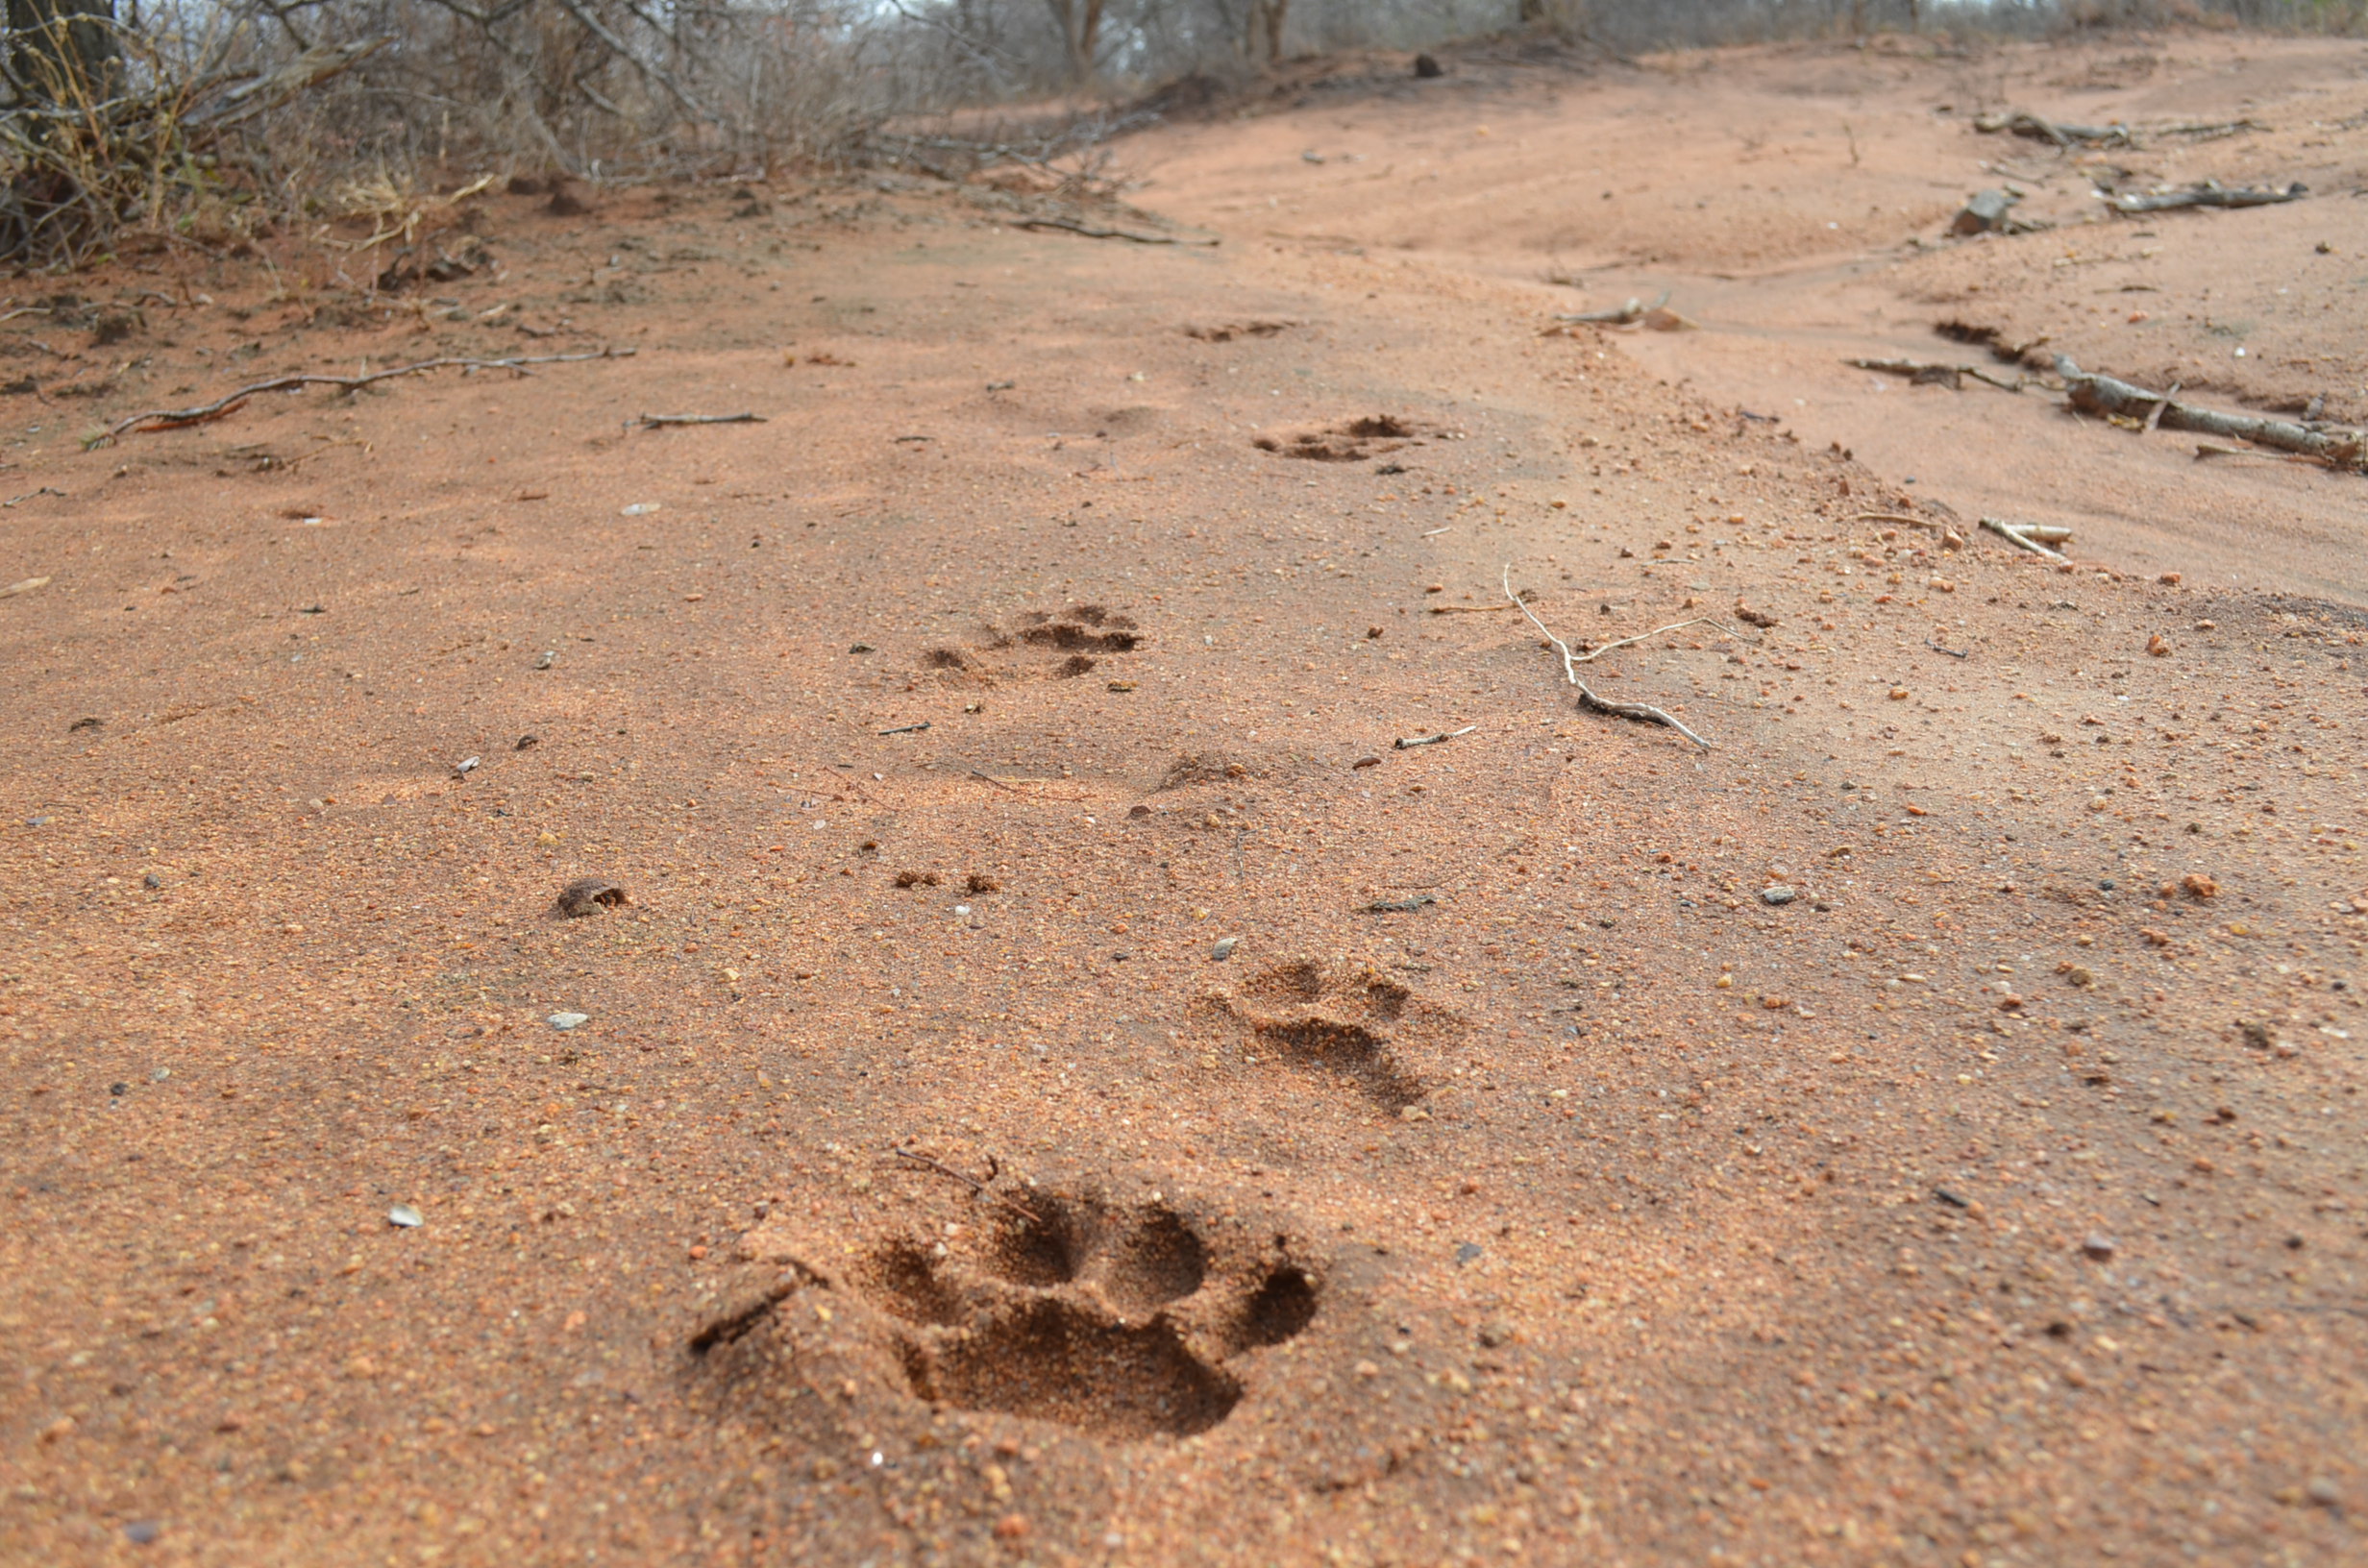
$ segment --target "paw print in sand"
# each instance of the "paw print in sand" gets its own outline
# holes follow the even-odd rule
[[[986,627],[987,641],[976,651],[943,646],[925,652],[924,666],[950,677],[989,684],[1040,673],[1062,678],[1080,675],[1095,670],[1100,657],[1138,650],[1146,639],[1133,618],[1098,604],[1085,604],[1058,612],[1033,611],[1023,613],[1011,628]],[[1054,656],[1048,667],[1033,671],[998,664],[991,655],[1022,651]]]
[[[1164,1202],[1116,1202],[1094,1193],[1036,1189],[943,1237],[917,1230],[847,1254],[767,1227],[743,1238],[743,1256],[791,1269],[761,1300],[724,1311],[694,1335],[690,1348],[705,1359],[748,1357],[741,1344],[762,1330],[798,1336],[802,1321],[830,1325],[844,1358],[850,1334],[873,1353],[879,1380],[933,1405],[1039,1419],[1124,1439],[1198,1433],[1224,1420],[1246,1391],[1248,1353],[1295,1337],[1316,1316],[1320,1286],[1289,1238],[1235,1222],[1204,1227]],[[828,1305],[801,1315],[787,1304],[805,1291],[827,1292]]]
[[[1469,1031],[1468,1019],[1421,998],[1401,983],[1364,964],[1298,961],[1265,969],[1235,992],[1221,990],[1196,999],[1188,1014],[1202,1037],[1230,1038],[1248,1057],[1301,1067],[1347,1084],[1386,1110],[1404,1110],[1421,1099],[1436,1080],[1441,1052]]]

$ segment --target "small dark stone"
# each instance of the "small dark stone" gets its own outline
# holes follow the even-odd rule
[[[1476,1244],[1468,1242],[1462,1242],[1457,1245],[1455,1256],[1456,1262],[1460,1266],[1467,1265],[1483,1255],[1483,1248]]]
[[[111,1096],[119,1097],[129,1092],[130,1085],[124,1082],[115,1082],[109,1085],[109,1091]]]
[[[850,650],[851,654],[866,654],[877,651],[874,646],[867,643],[858,642],[851,646]]]
[[[154,1543],[161,1535],[161,1526],[156,1521],[141,1520],[128,1523],[123,1527],[126,1537],[135,1544],[145,1546]]]
[[[143,878],[143,884],[146,889],[153,891],[161,889],[163,885],[162,878],[156,872],[152,871],[145,874]]]
[[[1444,75],[1443,68],[1435,57],[1427,53],[1417,54],[1413,65],[1413,74],[1416,78],[1427,80],[1440,78]]]

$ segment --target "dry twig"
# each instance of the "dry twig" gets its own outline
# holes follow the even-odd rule
[[[1049,229],[1075,233],[1085,237],[1120,239],[1146,245],[1216,246],[1221,242],[1217,237],[1194,238],[1146,233],[1090,225],[1054,217],[1035,217],[1022,220],[1017,226],[1025,230]]]
[[[988,1185],[999,1176],[999,1164],[991,1154],[986,1156],[991,1172],[984,1183],[929,1157],[898,1146],[892,1150],[893,1154],[969,1186],[976,1195],[1006,1209],[1041,1228],[1046,1222],[1038,1214],[1013,1200],[992,1191]]]
[[[1712,744],[1667,712],[1648,704],[1618,701],[1600,697],[1580,678],[1576,668],[1613,649],[1694,624],[1711,624],[1732,631],[1712,618],[1696,618],[1616,641],[1582,654],[1573,652],[1567,644],[1551,632],[1511,587],[1509,563],[1504,569],[1503,585],[1508,598],[1561,654],[1567,682],[1576,688],[1582,707],[1608,715],[1672,727],[1707,751]]]
[[[1961,379],[1969,378],[2007,391],[2019,393],[2025,383],[2022,378],[2010,382],[1990,375],[1976,365],[1928,362],[1905,358],[1880,358],[1853,357],[1843,361],[1854,367],[1875,372],[1907,376],[1913,384],[1939,384],[1956,391],[1961,389]]]
[[[1455,731],[1437,733],[1408,738],[1394,739],[1394,748],[1402,749],[1440,744],[1468,733],[1477,728],[1476,723]]]
[[[129,416],[87,443],[86,450],[111,444],[127,432],[144,433],[187,427],[226,417],[259,394],[315,385],[332,386],[350,393],[382,380],[407,377],[443,368],[506,369],[520,375],[530,374],[527,366],[631,356],[638,351],[629,348],[606,348],[591,353],[486,359],[460,357],[440,357],[353,377],[296,373],[251,383],[211,402],[183,409],[150,410]]]
[[[1640,322],[1649,312],[1665,307],[1670,296],[1669,290],[1664,290],[1649,307],[1638,298],[1631,298],[1618,307],[1575,313],[1557,313],[1553,319],[1558,323],[1624,326]]]
[[[641,414],[637,422],[644,428],[712,425],[766,423],[765,418],[750,411],[735,414],[714,415],[687,414]]]

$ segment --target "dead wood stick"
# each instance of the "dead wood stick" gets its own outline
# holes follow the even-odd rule
[[[916,733],[927,730],[931,727],[931,722],[924,722],[877,732],[878,736],[883,737],[910,733]]]
[[[686,414],[643,414],[638,417],[638,423],[645,428],[758,423],[767,423],[764,417],[750,411],[732,414],[715,415]]]
[[[2152,418],[2162,428],[2246,441],[2312,458],[2333,467],[2358,470],[2368,455],[2368,435],[2357,429],[2324,430],[2291,421],[2202,408],[2107,375],[2083,372],[2068,356],[2058,356],[2057,369],[2065,378],[2069,405],[2075,410],[2134,420]]]
[[[1928,362],[1906,358],[1877,358],[1852,357],[1844,360],[1845,364],[1869,371],[1908,376],[1913,384],[1943,384],[1957,391],[1961,378],[1970,378],[2003,390],[2019,393],[2023,384],[2021,380],[2011,382],[1998,379],[1975,365]]]
[[[1444,743],[1449,740],[1470,732],[1477,728],[1476,723],[1452,732],[1444,732],[1394,740],[1394,748],[1404,749]]]
[[[1949,649],[1929,638],[1925,640],[1926,646],[1934,650],[1961,660],[1970,656],[1970,650],[1959,650]]]
[[[350,393],[382,380],[411,376],[442,368],[506,369],[525,376],[527,366],[631,356],[638,351],[629,347],[577,354],[499,358],[439,357],[353,377],[297,373],[248,384],[210,403],[186,408],[151,410],[128,416],[89,442],[89,448],[111,444],[124,433],[158,431],[207,423],[226,416],[259,394],[315,385],[332,386]]]
[[[2209,181],[2182,190],[2152,194],[2127,194],[2109,197],[2109,204],[2114,210],[2127,214],[2146,213],[2186,208],[2244,208],[2292,202],[2307,196],[2307,187],[2297,181],[2283,188],[2265,186],[2226,187]]]
[[[2065,555],[2037,542],[2025,531],[2029,526],[2011,524],[1995,518],[1985,517],[1980,520],[1980,527],[1996,534],[2022,550],[2053,561],[2063,562],[2069,558]]]
[[[2265,131],[2272,129],[2265,123],[2248,118],[2222,122],[2173,122],[2144,126],[2139,128],[2145,135],[2192,136],[2203,139],[2212,139],[2253,131]]]
[[[2174,381],[2168,391],[2158,402],[2146,417],[2143,428],[2144,433],[2152,433],[2158,427],[2164,411],[2182,389],[2183,383]]]
[[[1168,235],[1148,234],[1111,228],[1087,225],[1069,220],[1048,217],[1038,217],[1022,220],[1017,227],[1029,230],[1049,229],[1073,233],[1085,237],[1118,239],[1148,245],[1216,246],[1221,243],[1219,238],[1187,238]]]
[[[2285,452],[2224,446],[2209,442],[2197,442],[2195,457],[2199,460],[2215,457],[2248,457],[2259,460],[2317,465],[2314,460],[2303,455]]]
[[[1577,655],[1565,655],[1573,663],[1588,663],[1616,649],[1648,640],[1652,637],[1700,624],[1711,625],[1731,635],[1735,635],[1734,628],[1714,618],[1698,617],[1662,626],[1609,643]],[[1517,599],[1515,603],[1527,614],[1527,602]]]
[[[1665,306],[1670,296],[1670,291],[1665,289],[1650,306],[1643,305],[1640,299],[1633,297],[1617,307],[1576,313],[1559,313],[1553,318],[1560,324],[1633,325],[1652,310]]]
[[[2130,128],[2118,124],[2101,127],[2054,122],[2028,111],[2016,110],[2010,113],[1982,115],[1975,120],[1975,129],[1992,135],[2001,131],[2032,139],[2046,141],[2060,148],[2067,148],[2075,143],[2127,144],[2132,138]]]
[[[1019,791],[998,779],[976,769],[971,769],[970,776],[988,783],[994,787],[1025,797],[1025,792]]]
[[[988,1185],[928,1157],[899,1147],[892,1150],[895,1155],[969,1186],[976,1195],[1009,1210],[1031,1223],[1041,1226],[1046,1222],[1033,1212],[1012,1200],[991,1191]],[[989,1155],[990,1174],[986,1181],[991,1182],[999,1175],[999,1164]]]
[[[1502,581],[1508,598],[1561,654],[1567,682],[1577,690],[1581,706],[1606,715],[1659,724],[1675,729],[1705,750],[1712,749],[1712,745],[1666,711],[1645,703],[1623,702],[1599,697],[1579,677],[1577,666],[1611,649],[1659,634],[1651,631],[1582,654],[1574,654],[1567,644],[1553,634],[1515,592],[1510,583],[1510,564],[1505,565]],[[1658,629],[1665,632],[1696,622],[1688,622]]]
[[[1431,606],[1427,613],[1434,615],[1444,615],[1468,613],[1502,613],[1511,606],[1502,605],[1484,605],[1478,606],[1445,605]]]

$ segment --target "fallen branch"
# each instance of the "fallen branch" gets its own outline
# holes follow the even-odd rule
[[[2092,145],[2129,145],[2134,137],[2129,127],[2118,124],[2099,127],[2054,122],[2028,111],[2016,110],[2004,114],[1990,114],[1978,117],[1974,122],[1976,130],[1987,134],[2006,133],[2050,143],[2060,148],[2067,148],[2077,143]]]
[[[2068,557],[2038,541],[2041,537],[2053,536],[2054,542],[2064,542],[2069,540],[2069,530],[2060,528],[2043,528],[2035,525],[2018,525],[1988,517],[1980,519],[1980,527],[1996,534],[2024,551],[2057,562],[2066,562]]]
[[[1430,607],[1427,613],[1434,615],[1445,615],[1465,613],[1501,613],[1510,606],[1494,605],[1470,606],[1443,604]]]
[[[1959,650],[1949,649],[1929,638],[1925,642],[1925,646],[1934,650],[1949,656],[1962,660],[1970,656],[1970,650]]]
[[[27,492],[0,502],[0,508],[12,509],[25,502],[44,495],[55,496],[61,499],[67,499],[66,492],[45,485],[35,490]]]
[[[2019,393],[2025,383],[2022,377],[2011,382],[1999,380],[1974,365],[1929,362],[1904,358],[1872,358],[1853,357],[1843,361],[1848,365],[1869,371],[1907,376],[1913,384],[1940,384],[1955,390],[1961,390],[1961,379],[1968,377],[2006,391]]]
[[[2116,195],[2108,198],[2109,205],[2120,213],[2136,214],[2188,208],[2242,208],[2281,204],[2300,200],[2307,194],[2307,187],[2298,182],[2282,189],[2272,186],[2226,187],[2211,180],[2181,190],[2150,194]]]
[[[1622,639],[1578,655],[1539,619],[1511,587],[1509,564],[1504,568],[1502,581],[1507,597],[1562,655],[1566,680],[1576,689],[1581,706],[1610,716],[1655,723],[1673,728],[1707,751],[1712,744],[1668,713],[1649,704],[1617,701],[1597,696],[1579,676],[1577,667],[1616,648],[1695,624],[1721,625],[1710,618],[1699,618]]]
[[[1218,238],[1188,238],[1141,233],[1082,224],[1059,218],[1038,217],[1022,220],[1017,226],[1024,229],[1050,229],[1075,233],[1085,237],[1122,240],[1147,245],[1215,246],[1222,242]]]
[[[1394,743],[1394,748],[1403,749],[1444,743],[1449,740],[1470,732],[1477,728],[1476,723],[1455,731],[1439,733],[1409,738],[1398,738]]]
[[[488,359],[441,357],[353,377],[299,373],[251,383],[211,402],[186,408],[151,410],[130,415],[86,444],[86,450],[111,444],[127,432],[148,433],[208,423],[230,415],[258,394],[317,385],[332,386],[350,393],[382,380],[407,377],[443,368],[506,369],[521,375],[529,374],[527,366],[631,356],[638,351],[629,348],[606,348],[591,353]]]
[[[1631,298],[1618,307],[1577,313],[1558,313],[1554,318],[1558,323],[1574,325],[1587,324],[1627,326],[1641,321],[1647,314],[1665,306],[1671,293],[1665,289],[1649,307],[1638,298]]]
[[[990,1190],[988,1185],[999,1175],[999,1164],[992,1155],[987,1156],[990,1171],[986,1182],[982,1182],[926,1156],[899,1147],[892,1150],[895,1155],[969,1186],[976,1195],[1006,1209],[1041,1228],[1046,1222],[1038,1214],[1014,1201]]]
[[[765,423],[765,418],[750,411],[735,414],[714,415],[681,414],[641,414],[637,421],[643,428]]]
[[[2066,381],[2069,405],[2076,410],[2123,419],[2141,429],[2162,428],[2246,441],[2314,459],[2331,467],[2359,470],[2368,456],[2368,434],[2350,429],[2329,430],[2291,421],[2202,408],[2103,374],[2084,373],[2070,358],[2059,355],[2056,366]]]

